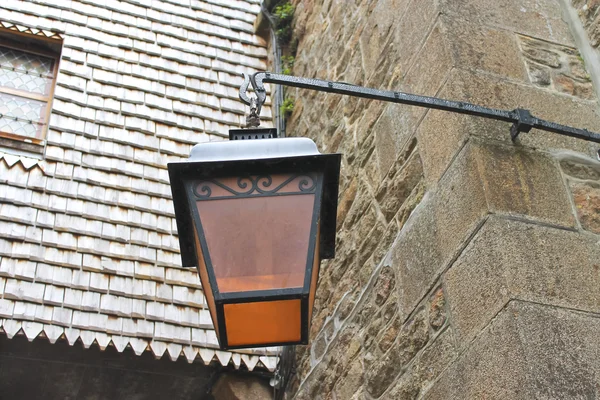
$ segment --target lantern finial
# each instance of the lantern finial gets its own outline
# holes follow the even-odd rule
[[[255,128],[260,126],[260,113],[263,105],[266,100],[266,92],[263,85],[257,86],[254,75],[250,77],[247,73],[242,73],[244,79],[239,91],[239,97],[241,101],[250,107],[250,113],[246,118],[246,128]],[[251,83],[257,97],[248,96],[247,91]]]

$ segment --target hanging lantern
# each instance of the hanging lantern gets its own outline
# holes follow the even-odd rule
[[[320,154],[314,142],[307,138],[277,138],[274,128],[230,131],[230,141],[194,145],[188,161],[168,164],[183,266],[197,268],[221,349],[300,344],[307,344],[321,259],[333,258],[335,249],[335,234],[340,154]]]

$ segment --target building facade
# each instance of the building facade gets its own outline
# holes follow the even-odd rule
[[[266,69],[267,43],[255,34],[253,24],[260,9],[259,1],[215,0],[67,0],[6,1],[0,5],[0,291],[0,397],[9,399],[188,398],[269,398],[273,389],[267,384],[277,364],[278,348],[220,352],[197,272],[182,268],[166,163],[185,159],[195,143],[224,140],[230,128],[238,128],[245,121],[243,104],[237,100],[242,71]]]
[[[596,399],[600,394],[599,380],[600,288],[600,178],[599,145],[541,131],[524,132],[514,145],[510,138],[510,124],[444,112],[289,88],[286,94],[295,107],[287,125],[287,134],[314,138],[322,151],[343,153],[338,219],[337,258],[322,265],[309,347],[297,348],[297,374],[286,390],[289,399]],[[600,74],[599,53],[600,2],[592,0],[431,0],[352,1],[314,0],[294,2],[294,74],[468,102],[502,109],[529,108],[536,116],[563,124],[600,131],[598,99]]]
[[[13,0],[0,4],[0,100],[1,159],[0,168],[0,391],[16,398],[158,398],[270,399],[269,380],[278,363],[278,349],[219,352],[197,273],[181,268],[165,163],[186,158],[193,143],[224,139],[229,128],[243,125],[245,110],[237,98],[241,73],[274,68],[267,49],[276,45],[256,35],[254,23],[261,9],[258,0]],[[296,347],[295,367],[283,385],[288,399],[593,399],[600,396],[600,266],[600,165],[597,144],[536,130],[510,141],[509,124],[438,111],[287,88],[287,135],[312,137],[322,152],[342,152],[336,259],[322,263],[309,345]],[[503,109],[528,108],[538,117],[600,132],[600,3],[595,0],[293,0],[291,25],[274,27],[293,34],[282,43],[292,74],[464,101]],[[271,111],[265,106],[262,117],[269,120]]]

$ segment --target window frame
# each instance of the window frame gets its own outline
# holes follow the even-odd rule
[[[0,46],[25,53],[41,56],[53,59],[52,80],[48,94],[44,95],[23,90],[4,87],[0,87],[0,93],[3,94],[13,95],[28,99],[46,103],[46,108],[43,121],[44,125],[40,134],[41,138],[33,138],[2,131],[0,129],[0,147],[4,148],[20,150],[39,154],[43,154],[49,127],[50,118],[52,111],[52,107],[61,57],[60,51],[52,51],[42,47],[41,43],[48,43],[62,49],[62,41],[30,34],[23,33],[10,30],[0,29]],[[26,38],[27,41],[20,42],[18,38]],[[36,42],[41,42],[38,46]]]

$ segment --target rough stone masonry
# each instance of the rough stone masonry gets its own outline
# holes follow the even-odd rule
[[[337,257],[322,266],[309,346],[297,348],[297,372],[285,395],[290,399],[591,399],[600,396],[600,197],[600,162],[596,159],[597,145],[548,133],[532,131],[511,144],[508,124],[473,117],[297,89],[287,89],[296,106],[287,124],[290,135],[312,137],[324,151],[344,154],[339,203]],[[598,131],[600,116],[595,78],[600,74],[590,59],[599,55],[600,2],[594,0],[382,0],[304,0],[295,3],[294,36],[299,40],[293,74],[470,102],[503,109],[528,108],[537,116],[565,124]],[[572,29],[579,26],[592,53],[580,51]]]

